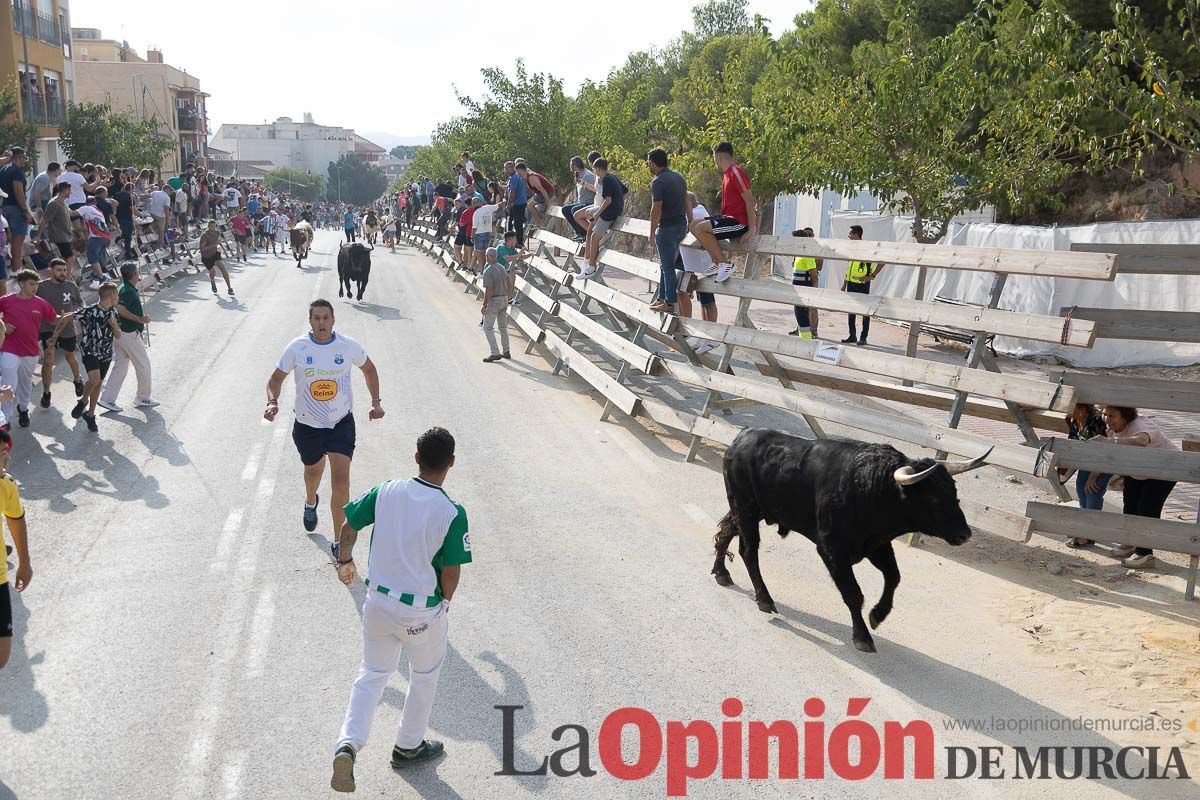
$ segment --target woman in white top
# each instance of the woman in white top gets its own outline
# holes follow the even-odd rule
[[[1136,408],[1105,405],[1102,412],[1112,444],[1172,450],[1180,450],[1179,446],[1167,438],[1156,424],[1150,419],[1140,416]],[[1175,482],[1151,478],[1140,478],[1133,476],[1124,476],[1123,487],[1124,514],[1155,518],[1160,518],[1165,501],[1175,486]],[[1123,557],[1123,565],[1131,567],[1142,567],[1151,565],[1155,560],[1152,549],[1125,545],[1114,548],[1113,554]]]

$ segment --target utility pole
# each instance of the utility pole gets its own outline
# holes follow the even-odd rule
[[[28,46],[28,24],[32,18],[32,14],[27,4],[30,0],[17,0],[20,11],[23,52],[23,58],[25,69],[23,75],[29,85],[27,102],[25,96],[26,92],[18,91],[22,97],[22,107],[33,100],[31,67],[29,63]],[[22,108],[25,113],[29,113],[28,108]]]

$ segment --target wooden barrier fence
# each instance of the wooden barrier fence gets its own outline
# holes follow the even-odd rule
[[[578,244],[552,231],[538,230],[526,245],[534,254],[516,269],[521,306],[510,307],[513,323],[530,340],[526,352],[540,348],[559,372],[568,368],[604,396],[603,419],[616,408],[632,417],[644,417],[689,438],[689,461],[703,439],[728,446],[741,428],[713,413],[759,403],[798,414],[817,437],[825,436],[821,423],[830,423],[969,458],[992,448],[987,463],[1047,481],[1063,501],[1071,496],[1056,478],[1060,466],[1200,483],[1200,452],[1085,446],[1066,438],[1066,417],[1076,402],[1111,402],[1135,399],[1138,406],[1200,413],[1200,386],[1062,371],[1043,378],[1004,374],[983,345],[989,336],[1002,335],[1086,348],[1117,331],[1108,320],[1075,313],[1064,318],[1002,310],[1000,303],[1007,275],[1020,274],[1111,281],[1129,257],[1141,274],[1157,265],[1182,270],[1178,251],[1144,260],[1133,250],[1061,252],[842,241],[761,236],[727,246],[745,257],[741,274],[724,282],[685,273],[681,287],[737,297],[739,309],[731,323],[705,321],[652,312],[646,303],[605,283],[604,270],[613,269],[658,283],[659,264],[616,247],[611,233],[600,250],[596,273],[585,280],[579,275]],[[775,255],[874,260],[915,266],[993,272],[992,293],[985,308],[793,286],[759,275]],[[1200,527],[1175,521],[1125,517],[1058,505],[1029,503],[1023,515],[964,500],[963,506],[973,527],[1025,543],[1034,532],[1083,536],[1105,542],[1146,546],[1191,555],[1186,597],[1193,600],[1200,547]],[[759,330],[750,318],[751,303],[808,307],[908,321],[912,332],[904,355],[865,349]],[[965,365],[954,365],[919,357],[915,344],[922,323],[964,331],[971,345]],[[481,292],[479,277],[456,262],[448,245],[436,239],[433,221],[421,218],[401,235],[430,254],[468,292]],[[707,397],[699,414],[668,406],[629,381],[632,372],[661,376],[705,391]],[[1011,443],[957,429],[964,415],[1012,423],[1024,443]],[[948,411],[946,424],[938,424],[871,402],[871,398]],[[623,216],[613,227],[613,233],[644,237],[650,232],[648,221]],[[735,374],[734,352],[749,352],[754,373]],[[689,336],[717,343],[717,350],[701,356],[688,343]],[[1173,324],[1169,318],[1150,320],[1147,335]],[[814,387],[839,392],[835,400],[810,391]],[[597,352],[598,358],[579,351],[581,341]]]

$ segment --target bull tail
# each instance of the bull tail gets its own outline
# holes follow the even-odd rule
[[[729,545],[733,538],[739,535],[735,516],[731,510],[721,519],[718,525],[718,530],[714,537],[714,544],[715,552],[718,557],[723,556],[729,561],[733,561],[733,555],[729,550]]]

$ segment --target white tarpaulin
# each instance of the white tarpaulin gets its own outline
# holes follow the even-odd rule
[[[1010,275],[999,304],[1004,309],[1059,317],[1060,309],[1072,306],[1123,309],[1194,311],[1200,308],[1200,277],[1165,275],[1120,275],[1112,282]],[[1034,249],[1069,250],[1073,242],[1192,244],[1200,242],[1200,220],[1112,223],[1054,228],[997,224],[953,225],[947,241],[957,245]],[[1155,364],[1177,366],[1200,363],[1200,344],[1120,340],[1098,340],[1092,350],[1007,337],[995,338],[996,350],[1019,356],[1053,355],[1076,367],[1110,367]],[[939,297],[985,305],[994,273],[932,269],[927,274],[925,298]],[[909,220],[883,214],[833,213],[831,238],[845,238],[852,224],[863,226],[865,241],[913,241]],[[890,296],[915,297],[917,268],[888,266],[872,286],[872,291]],[[822,286],[839,287],[845,268],[844,262],[829,262],[822,272]]]

